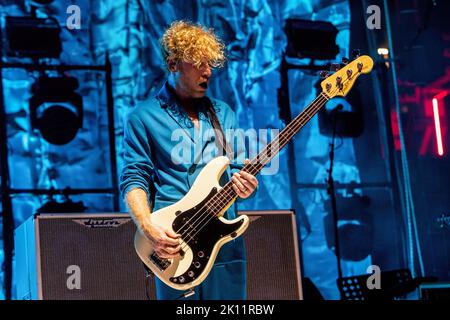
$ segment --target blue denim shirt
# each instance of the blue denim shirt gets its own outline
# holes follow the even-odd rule
[[[199,106],[199,129],[195,128],[192,122],[184,111],[168,88],[166,83],[156,97],[143,101],[130,111],[125,120],[124,127],[124,162],[120,179],[120,191],[123,198],[130,189],[140,188],[146,191],[154,211],[172,204],[178,201],[188,192],[202,168],[218,154],[218,150],[211,122],[201,106]],[[222,263],[245,259],[244,246],[242,236],[222,246],[215,263]],[[224,132],[228,129],[237,129],[237,119],[234,112],[225,102],[215,99],[211,99],[220,123]],[[234,158],[222,177],[221,185],[230,180],[231,173],[242,168],[242,163],[246,156],[244,147],[242,143],[233,148]],[[236,206],[233,204],[223,216],[231,220],[236,217]]]

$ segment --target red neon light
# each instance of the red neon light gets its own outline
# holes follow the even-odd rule
[[[391,126],[394,142],[395,151],[396,150],[401,150],[400,135],[400,133],[398,119],[396,111],[392,109],[390,113],[391,121]]]
[[[432,99],[434,117],[436,136],[438,154],[442,157],[444,153],[442,141],[441,128],[439,116],[439,108],[438,101],[437,97]]]

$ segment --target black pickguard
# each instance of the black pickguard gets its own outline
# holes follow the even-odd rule
[[[171,283],[184,284],[189,283],[196,279],[203,271],[210,258],[211,253],[215,244],[222,238],[228,235],[235,237],[237,231],[241,226],[243,222],[242,220],[232,224],[225,224],[216,217],[217,212],[213,212],[206,210],[205,203],[213,197],[218,192],[215,187],[206,198],[200,203],[191,209],[184,212],[178,212],[172,226],[174,231],[182,235],[181,239],[188,244],[193,253],[193,260],[188,270],[183,274],[177,277],[170,278]]]

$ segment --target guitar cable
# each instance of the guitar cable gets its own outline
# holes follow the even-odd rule
[[[142,263],[144,267],[145,271],[145,277],[144,281],[145,285],[145,293],[148,300],[152,300],[150,296],[150,292],[149,291],[151,281],[154,279],[154,273],[143,263]]]
[[[145,290],[146,296],[148,300],[152,300],[152,298],[150,295],[150,290],[149,292],[151,281],[155,279],[155,276],[152,270],[147,267],[144,263],[142,263],[144,267],[145,271],[145,281],[144,279],[145,285]],[[175,299],[175,300],[179,300],[183,298],[186,298],[190,296],[195,294],[195,287],[188,290]]]
[[[195,294],[195,287],[194,287],[190,289],[185,292],[175,299],[175,300],[179,300],[183,298],[187,298]]]

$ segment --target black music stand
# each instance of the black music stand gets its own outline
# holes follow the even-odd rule
[[[367,285],[367,280],[372,274],[340,278],[336,281],[343,300],[392,300],[405,296],[409,293],[417,289],[421,282],[426,282],[435,281],[438,279],[432,277],[424,278],[413,278],[409,269],[398,269],[400,270],[395,270],[383,272],[380,273],[381,289],[369,289]]]

